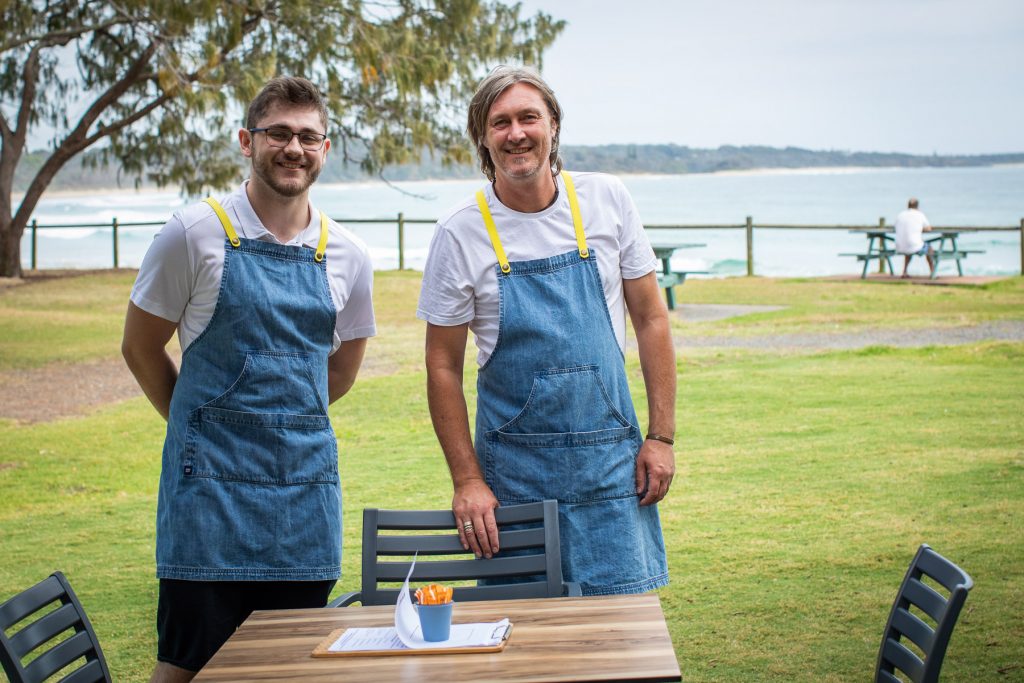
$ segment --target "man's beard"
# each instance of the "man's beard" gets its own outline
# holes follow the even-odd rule
[[[252,168],[252,174],[256,177],[265,185],[283,197],[296,197],[307,191],[312,184],[316,181],[321,169],[308,166],[304,166],[305,176],[303,180],[296,179],[291,182],[283,183],[276,177],[276,167],[277,154],[267,154],[253,159]]]

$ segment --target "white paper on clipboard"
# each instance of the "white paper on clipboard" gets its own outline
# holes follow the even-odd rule
[[[409,594],[409,584],[416,560],[415,556],[396,602],[394,627],[361,628],[347,628],[327,650],[331,652],[348,652],[390,650],[483,647],[493,647],[499,645],[507,634],[510,624],[507,618],[496,622],[463,624],[455,624],[451,626],[449,639],[441,642],[428,642],[423,639],[418,616]]]

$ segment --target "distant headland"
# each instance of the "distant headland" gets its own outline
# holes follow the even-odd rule
[[[561,152],[567,168],[603,171],[618,174],[673,174],[708,173],[762,169],[832,168],[851,167],[896,167],[913,168],[936,167],[974,167],[1024,163],[1024,153],[968,155],[918,155],[890,152],[855,152],[836,150],[811,150],[797,147],[739,146],[726,145],[715,149],[697,148],[672,144],[612,144],[596,146],[563,146]],[[91,152],[72,160],[57,176],[49,189],[63,191],[121,187],[134,188],[134,181],[121,175],[117,169],[88,163]],[[481,177],[476,165],[445,165],[425,154],[419,163],[388,167],[383,174],[384,178],[394,181],[441,179],[469,179]],[[320,177],[322,183],[374,180],[380,176],[366,174],[356,163],[344,164],[340,154],[330,155]],[[47,156],[45,152],[30,152],[17,169],[14,191],[23,191]]]

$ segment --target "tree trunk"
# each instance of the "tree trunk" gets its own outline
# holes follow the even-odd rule
[[[0,277],[21,277],[22,273],[20,254],[20,244],[25,225],[21,225],[17,230],[12,219],[0,219]]]

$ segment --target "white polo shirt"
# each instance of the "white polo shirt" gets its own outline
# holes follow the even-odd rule
[[[178,324],[179,340],[183,351],[202,333],[212,317],[220,291],[224,263],[226,234],[219,220],[209,205],[200,202],[176,212],[155,237],[143,260],[131,294],[131,302],[147,312]],[[373,272],[367,248],[359,238],[333,221],[329,221],[326,263],[329,287],[336,314],[332,353],[345,341],[373,336],[376,332],[372,300]],[[262,223],[254,212],[246,193],[246,181],[235,191],[219,200],[240,237],[277,243],[281,243]],[[316,248],[320,234],[319,212],[309,203],[310,223],[288,245]]]

